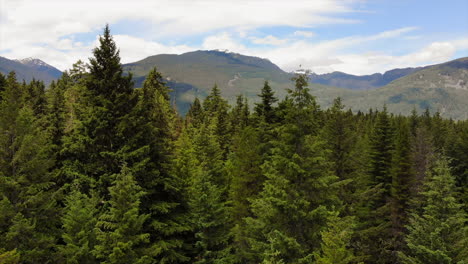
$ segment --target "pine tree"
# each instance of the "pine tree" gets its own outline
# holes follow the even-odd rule
[[[178,142],[179,148],[177,163],[177,170],[187,182],[187,197],[190,210],[190,221],[192,226],[193,238],[189,240],[193,246],[191,263],[229,263],[231,258],[230,250],[228,246],[229,237],[228,233],[231,226],[228,220],[228,213],[226,205],[226,200],[224,196],[227,187],[223,169],[222,151],[216,136],[216,127],[214,122],[202,123],[199,128],[195,128],[190,125],[183,132]]]
[[[31,107],[24,102],[23,91],[16,81],[15,74],[11,73],[8,77],[5,89],[2,93],[2,101],[0,105],[0,210],[0,236],[4,239],[0,240],[0,247],[8,251],[16,249],[21,254],[21,263],[41,263],[51,258],[52,249],[58,234],[57,228],[58,224],[55,191],[55,183],[49,170],[53,165],[54,160],[50,157],[49,144],[47,134],[43,133]]]
[[[232,110],[230,114],[230,123],[231,133],[234,134],[238,133],[249,124],[249,118],[250,114],[249,109],[247,98],[241,95],[239,95],[236,100],[236,104]]]
[[[64,212],[62,219],[62,237],[64,244],[58,246],[58,254],[62,262],[71,264],[88,263],[98,263],[98,262],[91,252],[96,244],[96,237],[94,230],[97,221],[98,213],[97,207],[98,203],[97,199],[89,196],[80,192],[77,185],[73,190],[66,198]]]
[[[136,102],[136,98],[133,94],[132,76],[123,74],[122,66],[120,60],[119,52],[111,35],[108,25],[104,28],[104,34],[99,39],[100,45],[92,51],[94,56],[90,58],[89,73],[85,75],[83,83],[85,90],[82,94],[85,108],[81,112],[78,121],[65,146],[64,153],[69,159],[66,170],[70,178],[81,177],[92,186],[96,186],[99,190],[99,194],[108,197],[108,188],[112,182],[112,176],[119,173],[122,160],[120,150],[125,146],[126,142],[133,134],[133,128],[129,119]]]
[[[411,214],[410,224],[407,227],[409,232],[406,238],[408,248],[408,252],[399,252],[402,263],[422,264],[465,263],[468,258],[468,229],[466,224],[468,220],[466,215],[456,197],[454,177],[451,175],[447,160],[442,158],[436,161],[433,169],[428,172],[428,176],[424,184],[422,195],[425,201],[423,208],[422,213],[415,213]]]
[[[160,263],[180,263],[188,260],[187,253],[187,246],[184,240],[191,228],[189,224],[188,206],[183,193],[186,184],[184,179],[176,173],[175,165],[174,148],[175,113],[170,104],[169,89],[165,84],[160,73],[154,68],[148,75],[142,88],[138,93],[138,103],[132,114],[132,120],[133,134],[123,151],[127,152],[122,155],[129,164],[129,168],[136,177],[136,180],[146,194],[141,200],[141,207],[142,213],[150,215],[144,225],[144,231],[150,234],[150,246],[145,253]]]
[[[0,74],[0,103],[2,100],[2,94],[5,89],[6,84],[6,80],[5,76],[1,73]]]
[[[226,100],[222,98],[219,89],[216,84],[212,89],[210,94],[208,95],[203,103],[204,113],[205,121],[204,119],[205,124],[212,122],[215,127],[215,133],[220,146],[223,151],[223,160],[227,157],[228,150],[228,146],[230,143],[228,110],[229,106]]]
[[[259,133],[253,128],[249,126],[242,130],[239,134],[234,137],[231,152],[225,166],[230,181],[229,189],[230,219],[233,223],[233,227],[231,231],[233,238],[232,246],[239,264],[240,263],[245,263],[252,258],[248,243],[248,228],[244,218],[251,217],[250,201],[257,198],[265,179],[260,168],[263,162]]]
[[[405,230],[404,226],[408,223],[408,214],[411,196],[411,189],[414,184],[414,175],[412,165],[413,164],[409,139],[409,128],[405,121],[401,119],[397,135],[392,171],[391,199],[390,203],[391,211],[391,229],[393,244],[393,250],[398,251],[404,247],[403,237]]]
[[[197,98],[195,98],[194,102],[193,102],[188,111],[185,119],[187,123],[186,125],[190,124],[195,127],[199,127],[200,125],[203,121],[203,109],[201,105],[200,100]]]
[[[151,263],[152,259],[144,254],[145,248],[149,242],[149,234],[143,231],[143,225],[149,215],[139,213],[140,199],[144,194],[139,187],[130,171],[124,166],[121,173],[117,174],[113,184],[109,189],[110,194],[109,207],[104,214],[100,216],[96,226],[97,244],[92,253],[103,263],[126,263]]]
[[[332,207],[338,205],[336,194],[336,189],[333,185],[337,179],[331,171],[331,163],[326,160],[328,154],[322,139],[314,134],[317,130],[316,121],[318,110],[313,96],[308,93],[306,76],[300,75],[295,78],[296,89],[289,91],[289,97],[282,104],[283,125],[279,127],[278,138],[274,143],[275,147],[270,159],[266,161],[262,167],[266,180],[258,198],[252,200],[252,211],[254,216],[246,219],[251,231],[250,243],[253,251],[257,253],[257,262],[272,263],[310,263],[313,259],[313,252],[319,249],[320,233],[325,226],[326,220],[331,212]]]
[[[339,196],[344,203],[345,207],[345,214],[350,215],[358,199],[356,199],[356,190],[360,188],[363,183],[359,177],[361,177],[361,172],[358,167],[360,161],[359,156],[355,155],[357,150],[357,134],[354,130],[352,116],[343,111],[344,107],[340,98],[336,98],[333,105],[327,112],[327,119],[320,134],[327,140],[327,146],[330,150],[329,160],[333,162],[334,172],[342,183]]]
[[[255,110],[256,114],[261,117],[265,122],[269,124],[273,122],[276,119],[273,104],[277,102],[279,100],[274,96],[274,92],[269,85],[268,81],[265,81],[263,87],[259,96],[261,98],[261,102],[260,103],[256,103]]]
[[[369,170],[370,178],[370,188],[372,192],[368,206],[368,210],[363,220],[365,228],[360,233],[361,238],[366,246],[365,254],[369,255],[371,263],[394,263],[395,257],[391,250],[392,244],[389,230],[391,221],[390,209],[391,191],[392,177],[391,173],[394,136],[393,128],[385,107],[384,110],[378,113],[370,138],[370,166]]]
[[[340,218],[336,212],[329,217],[327,229],[321,232],[322,239],[321,250],[320,254],[316,253],[315,256],[317,264],[342,264],[355,263],[356,259],[352,251],[349,247],[353,232],[355,227],[354,218],[350,217]]]

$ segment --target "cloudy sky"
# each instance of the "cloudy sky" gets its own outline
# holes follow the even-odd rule
[[[464,0],[238,0],[84,0],[77,1],[58,0],[0,0],[0,56],[12,59],[31,57],[39,58],[61,70],[66,70],[79,59],[87,60],[105,24],[109,23],[113,35],[120,49],[123,63],[136,61],[151,55],[165,53],[178,54],[195,50],[226,49],[233,52],[267,58],[285,70],[290,71],[301,67],[320,73],[339,71],[355,74],[368,74],[400,67],[410,67],[438,63],[468,55],[468,1]]]

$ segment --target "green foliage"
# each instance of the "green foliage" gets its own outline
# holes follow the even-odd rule
[[[50,154],[47,134],[42,133],[40,124],[33,111],[24,99],[20,85],[16,82],[15,74],[11,73],[8,77],[5,89],[2,93],[2,99],[0,106],[0,214],[4,215],[0,219],[0,236],[4,238],[0,242],[0,247],[8,251],[16,249],[21,256],[21,263],[31,263],[44,262],[49,259],[57,236],[57,225],[58,221],[56,217],[58,209],[55,194],[55,184],[49,170],[54,165]]]
[[[142,213],[150,215],[144,225],[144,230],[150,234],[150,247],[146,252],[160,263],[176,263],[186,261],[187,245],[183,239],[191,228],[189,224],[188,207],[183,195],[184,181],[176,172],[174,168],[174,145],[175,113],[170,104],[169,97],[169,90],[165,84],[160,73],[153,69],[144,84],[143,88],[138,93],[138,102],[132,114],[132,120],[133,134],[126,145],[124,157],[129,164],[138,184],[142,187],[146,195],[141,198],[142,203],[141,207]]]
[[[94,197],[90,197],[87,195],[80,192],[76,186],[75,188],[67,197],[65,203],[64,213],[62,217],[62,230],[63,228],[62,238],[65,244],[58,246],[58,254],[63,262],[72,264],[85,263],[98,263],[92,253],[93,248],[96,244],[96,234],[93,232],[97,221],[98,214],[97,206],[99,201]]]
[[[321,233],[322,237],[321,252],[320,254],[315,253],[316,263],[319,264],[342,264],[355,263],[356,258],[349,246],[355,226],[354,219],[353,217],[340,218],[337,213],[330,215],[328,222],[328,228]]]
[[[266,80],[259,96],[261,98],[261,102],[260,103],[256,103],[255,110],[256,114],[261,117],[264,122],[268,123],[272,123],[276,118],[275,112],[274,111],[273,104],[277,102],[279,100],[274,96],[274,92],[267,81]]]
[[[399,254],[402,262],[407,263],[429,264],[436,263],[465,263],[468,257],[468,239],[467,216],[456,198],[455,184],[454,177],[451,175],[447,160],[441,157],[435,164],[433,169],[428,172],[428,177],[425,182],[422,194],[425,202],[421,213],[412,213],[408,228],[409,232],[406,238],[408,251]]]
[[[252,115],[246,98],[255,93],[241,93],[232,109],[221,95],[222,91],[216,85],[203,103],[196,98],[184,120],[173,107],[179,91],[170,91],[162,74],[152,68],[141,88],[133,89],[132,76],[123,72],[118,50],[106,25],[89,65],[79,61],[47,90],[40,81],[18,83],[14,72],[0,79],[0,263],[287,263],[465,263],[468,256],[468,231],[466,226],[468,121],[444,120],[441,114],[427,111],[420,117],[415,109],[411,117],[389,115],[386,110],[353,113],[345,110],[341,99],[336,99],[329,110],[321,110],[314,97],[324,88],[316,84],[309,88],[307,74],[295,74],[286,98],[277,104],[274,80],[264,83]],[[216,53],[216,58],[224,56],[226,61],[232,61],[234,54]],[[244,80],[239,73],[233,87]],[[238,56],[237,62],[247,63],[246,57]],[[406,95],[402,93],[393,100],[404,100]],[[254,60],[249,63],[261,64],[262,60]]]
[[[16,264],[20,263],[20,254],[14,248],[14,250],[3,252],[3,250],[0,250],[0,264]]]
[[[103,263],[151,263],[151,258],[142,254],[149,241],[149,234],[143,231],[143,224],[149,216],[139,213],[140,199],[144,194],[125,165],[121,173],[117,175],[113,184],[109,189],[111,198],[108,202],[108,209],[99,218],[96,224],[97,245],[92,253]]]

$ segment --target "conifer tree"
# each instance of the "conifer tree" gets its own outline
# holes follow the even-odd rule
[[[74,190],[66,197],[64,212],[62,219],[62,237],[64,244],[58,246],[58,254],[61,261],[71,264],[88,263],[99,263],[94,256],[92,252],[96,243],[96,234],[93,232],[97,221],[98,213],[97,207],[98,203],[97,199],[89,196],[80,192],[78,186],[74,186]]]
[[[333,163],[334,173],[342,182],[339,193],[340,200],[344,201],[345,209],[345,214],[350,215],[356,206],[354,205],[360,200],[355,197],[360,194],[357,190],[362,189],[363,181],[361,175],[363,170],[359,168],[361,155],[355,155],[358,150],[357,145],[357,133],[353,131],[354,127],[352,116],[342,110],[345,108],[341,101],[341,98],[336,98],[333,105],[327,112],[327,119],[322,129],[321,134],[326,141],[330,152],[329,160]]]
[[[231,115],[230,119],[231,125],[230,123],[231,132],[232,134],[236,134],[244,128],[249,124],[249,118],[250,114],[249,109],[247,98],[241,95],[239,95],[236,100],[236,104],[232,110],[230,114]]]
[[[404,227],[407,223],[408,219],[407,215],[409,210],[411,195],[410,191],[414,183],[414,175],[412,165],[413,164],[409,139],[409,128],[405,121],[401,119],[396,140],[392,171],[391,199],[390,203],[391,211],[391,227],[393,250],[397,251],[401,250],[404,246],[403,236],[405,231]]]
[[[128,138],[133,135],[133,128],[129,119],[136,102],[136,98],[133,94],[132,76],[123,74],[122,66],[120,60],[119,52],[111,35],[107,24],[102,35],[99,39],[99,46],[92,51],[94,56],[90,59],[89,72],[82,83],[85,87],[84,95],[85,107],[78,118],[79,122],[70,135],[64,154],[69,157],[68,172],[70,178],[79,175],[84,178],[90,178],[90,185],[97,186],[100,195],[108,197],[108,188],[112,182],[112,177],[119,172],[122,158],[119,152],[125,145]]]
[[[30,83],[22,85],[24,90],[23,93],[25,104],[29,105],[32,110],[37,117],[41,117],[45,113],[46,109],[46,102],[45,87],[44,82],[33,79]]]
[[[408,229],[409,233],[406,237],[408,252],[400,252],[400,256],[402,263],[430,264],[459,263],[465,263],[468,258],[468,240],[467,215],[462,208],[456,197],[455,184],[454,177],[451,175],[447,160],[443,157],[436,161],[433,169],[428,172],[428,176],[424,184],[422,195],[425,201],[423,206],[422,213],[412,213]]]
[[[5,76],[1,73],[0,74],[0,103],[2,100],[2,94],[5,89],[6,84],[6,80]]]
[[[356,263],[356,258],[349,247],[353,232],[355,227],[354,218],[349,216],[344,218],[340,218],[337,213],[333,213],[328,220],[327,229],[321,232],[322,240],[320,253],[315,253],[316,263],[319,264],[341,264]]]
[[[215,85],[212,89],[210,94],[208,95],[203,103],[204,113],[205,121],[204,119],[205,124],[210,122],[214,123],[215,129],[215,133],[220,146],[223,151],[223,160],[227,157],[228,150],[228,146],[230,142],[229,127],[228,109],[229,107],[227,101],[221,97],[219,88]]]
[[[187,156],[181,157],[178,166],[182,168],[186,175],[188,182],[188,190],[187,194],[190,208],[190,217],[193,228],[194,236],[193,242],[194,248],[192,261],[196,263],[229,263],[231,256],[228,246],[229,237],[228,233],[231,226],[228,218],[225,195],[227,185],[223,170],[222,151],[216,136],[216,128],[215,123],[208,122],[192,132],[192,141],[184,141],[189,144],[183,148],[187,148],[184,152]]]
[[[145,248],[149,242],[149,234],[144,232],[143,225],[148,216],[140,213],[139,209],[140,203],[140,199],[144,194],[138,185],[130,171],[124,166],[121,173],[117,175],[113,184],[109,189],[110,194],[109,207],[104,214],[100,216],[96,224],[97,228],[96,232],[97,240],[97,244],[92,253],[103,263],[151,263],[152,259],[144,254]]]
[[[274,92],[272,89],[269,85],[268,81],[265,81],[263,87],[259,96],[261,98],[261,102],[260,103],[256,103],[255,110],[256,114],[261,117],[263,117],[263,120],[267,123],[269,124],[275,121],[275,114],[273,104],[277,102],[279,100],[274,96]]]
[[[58,220],[56,217],[58,209],[54,192],[54,182],[49,170],[53,165],[53,160],[50,156],[47,134],[42,133],[36,117],[30,105],[26,105],[20,85],[16,82],[15,73],[9,73],[5,89],[2,93],[2,101],[0,105],[0,208],[1,215],[0,222],[0,247],[7,251],[16,249],[21,256],[21,263],[38,263],[47,261],[51,256],[53,246],[57,237]]]
[[[396,255],[392,253],[392,243],[389,229],[391,225],[391,210],[390,206],[392,177],[391,173],[394,144],[393,128],[385,107],[383,111],[378,113],[370,138],[370,166],[369,170],[370,178],[370,188],[372,192],[368,206],[368,210],[363,220],[365,228],[359,234],[367,248],[363,249],[373,263],[394,263]]]
[[[232,246],[236,257],[239,263],[245,263],[253,258],[248,243],[248,227],[244,218],[252,216],[250,205],[250,201],[257,198],[265,179],[260,168],[263,162],[262,150],[260,142],[260,136],[257,130],[249,126],[234,137],[231,152],[225,166],[230,181],[229,189],[230,219],[233,223],[233,227],[231,233],[233,240]]]
[[[199,126],[203,121],[203,109],[201,105],[200,100],[197,98],[196,97],[193,103],[192,103],[186,116],[186,120],[187,124],[186,125],[190,124],[195,127],[199,127]]]
[[[149,73],[139,94],[138,103],[132,114],[133,135],[123,150],[127,153],[123,154],[131,172],[136,175],[136,180],[146,194],[141,199],[141,207],[142,213],[150,215],[144,225],[145,232],[149,233],[151,245],[145,253],[161,263],[179,263],[187,260],[185,238],[190,230],[188,211],[188,206],[183,193],[186,184],[181,176],[176,174],[174,158],[174,147],[175,113],[170,104],[169,89],[165,84],[160,73],[154,68]]]
[[[257,253],[257,260],[266,263],[310,263],[313,259],[313,252],[319,249],[320,233],[324,227],[333,206],[338,205],[336,194],[336,189],[333,185],[336,179],[331,170],[331,163],[326,160],[327,151],[324,147],[324,141],[318,136],[314,135],[317,130],[315,120],[318,110],[313,96],[308,93],[306,76],[298,75],[295,79],[296,89],[289,91],[289,98],[282,102],[284,123],[279,129],[279,138],[274,143],[275,147],[271,158],[262,166],[266,180],[258,198],[252,200],[252,211],[254,216],[246,219],[252,231],[250,242],[253,251]]]

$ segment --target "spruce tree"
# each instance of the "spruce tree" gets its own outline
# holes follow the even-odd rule
[[[354,126],[352,116],[343,111],[344,107],[340,98],[336,98],[333,105],[326,113],[326,120],[320,135],[327,141],[327,146],[330,150],[330,155],[328,158],[333,164],[334,173],[342,182],[339,193],[340,200],[344,201],[345,209],[345,214],[349,215],[354,213],[355,204],[359,201],[356,196],[360,194],[355,191],[361,188],[363,184],[361,176],[362,169],[359,169],[361,155],[355,155],[358,150],[357,143],[358,143],[357,134],[354,130]]]
[[[394,131],[390,119],[385,107],[383,111],[378,113],[370,138],[370,162],[369,166],[370,184],[369,188],[372,194],[368,203],[368,211],[362,220],[364,223],[363,229],[359,234],[365,246],[364,253],[370,257],[369,261],[376,263],[394,263],[395,259],[395,255],[392,251],[392,243],[389,229],[391,225],[390,214],[391,210],[390,206],[392,178],[391,172],[392,164],[392,158],[394,146]]]
[[[260,103],[256,103],[255,110],[256,114],[263,119],[266,123],[270,124],[270,123],[274,122],[275,118],[275,114],[273,104],[277,102],[279,100],[274,96],[274,92],[272,89],[269,85],[268,81],[265,81],[263,87],[261,91],[261,94],[257,95],[260,97],[261,101]]]
[[[99,39],[99,46],[93,50],[93,56],[90,60],[89,71],[83,82],[85,90],[82,94],[85,103],[78,119],[79,123],[75,127],[69,138],[64,151],[69,160],[67,169],[68,177],[77,177],[90,178],[90,185],[97,187],[100,195],[108,197],[108,188],[113,181],[112,176],[119,173],[122,160],[120,150],[125,146],[126,142],[133,134],[133,129],[129,120],[131,112],[136,103],[136,98],[133,94],[132,76],[123,74],[122,66],[120,60],[119,52],[111,35],[108,25],[105,26],[104,33]]]
[[[261,166],[264,160],[260,141],[260,133],[249,125],[234,137],[231,152],[225,166],[229,179],[229,189],[230,219],[233,223],[233,227],[230,232],[233,237],[232,246],[236,257],[239,263],[245,263],[252,259],[252,253],[249,248],[248,241],[248,227],[244,218],[252,216],[250,205],[250,201],[257,198],[265,178],[262,173]]]
[[[94,231],[98,215],[98,200],[94,197],[84,194],[79,190],[79,186],[74,185],[73,189],[66,198],[64,212],[62,218],[62,237],[64,244],[58,246],[58,251],[59,259],[63,262],[71,264],[88,263],[99,263],[94,256],[92,252],[96,243],[96,235]]]
[[[144,194],[138,185],[130,171],[124,166],[121,173],[116,176],[113,184],[109,189],[110,194],[109,207],[99,218],[96,225],[97,244],[92,253],[103,263],[122,263],[150,263],[154,260],[144,254],[146,248],[149,242],[149,234],[144,232],[143,225],[149,215],[139,213],[140,199]]]
[[[0,220],[0,247],[7,251],[16,249],[21,256],[21,263],[37,263],[45,262],[51,258],[52,250],[58,235],[58,220],[55,216],[58,212],[55,193],[55,183],[50,171],[54,161],[50,156],[49,145],[49,140],[46,133],[42,133],[41,128],[32,108],[24,102],[23,91],[16,80],[15,74],[11,73],[8,77],[5,89],[2,93],[2,100],[0,104],[0,208],[1,215]]]
[[[299,74],[295,79],[295,90],[289,90],[289,97],[282,104],[283,125],[278,128],[278,139],[273,142],[275,146],[271,158],[266,161],[262,167],[266,180],[258,198],[252,200],[252,208],[253,216],[246,219],[251,231],[251,237],[249,241],[252,249],[257,255],[256,262],[273,263],[310,263],[313,259],[313,252],[319,249],[320,243],[320,233],[323,229],[333,206],[338,205],[334,184],[337,179],[331,170],[331,163],[326,160],[328,150],[324,146],[324,141],[318,136],[314,134],[317,130],[316,121],[318,109],[313,96],[309,94],[307,86],[307,77]]]
[[[148,75],[141,90],[137,91],[138,102],[131,116],[131,125],[133,129],[133,134],[124,148],[125,153],[122,155],[128,163],[129,168],[135,176],[137,182],[143,189],[146,195],[141,198],[141,206],[142,213],[150,215],[144,225],[144,231],[150,234],[150,246],[145,253],[161,263],[178,263],[188,260],[186,246],[184,239],[191,228],[189,224],[188,206],[184,196],[185,180],[180,175],[176,174],[174,150],[175,144],[175,113],[170,104],[169,89],[165,84],[161,75],[156,69],[152,69]]]
[[[406,252],[400,252],[400,258],[403,263],[431,264],[456,263],[465,263],[468,258],[468,229],[466,224],[468,220],[467,215],[462,208],[456,197],[455,181],[448,166],[448,162],[445,158],[441,158],[435,162],[434,168],[428,172],[428,176],[424,184],[422,195],[425,201],[421,213],[415,213],[411,214],[410,224],[407,227],[409,232],[406,238],[408,249]]]
[[[411,189],[414,184],[414,175],[412,165],[411,145],[409,139],[409,128],[405,120],[401,120],[400,123],[396,140],[392,171],[391,199],[390,203],[391,211],[391,230],[393,249],[395,251],[401,250],[404,246],[403,236],[405,232],[404,226],[408,223],[408,214],[411,196]]]
[[[209,123],[213,123],[215,127],[215,133],[220,146],[223,151],[223,159],[227,158],[228,148],[230,143],[229,126],[229,121],[228,110],[229,106],[226,100],[221,97],[220,91],[216,84],[214,86],[209,94],[203,103],[204,112],[205,124]]]
[[[327,229],[321,232],[322,240],[320,253],[315,253],[316,263],[319,264],[343,264],[356,263],[356,258],[353,253],[353,251],[349,247],[355,227],[354,218],[349,216],[344,218],[340,218],[337,213],[333,213],[328,220]]]
[[[5,89],[6,84],[6,80],[5,76],[1,73],[0,74],[0,103],[2,100],[2,94]]]
[[[182,147],[177,164],[178,169],[184,176],[187,180],[187,198],[189,202],[190,210],[190,221],[192,225],[194,234],[192,242],[193,246],[192,262],[199,263],[229,263],[231,258],[230,250],[228,247],[229,235],[228,235],[231,225],[228,219],[228,214],[225,195],[227,187],[223,169],[224,163],[222,159],[223,153],[216,136],[216,124],[211,122],[201,125],[199,129],[189,128],[181,138]],[[187,139],[187,135],[191,137]]]

